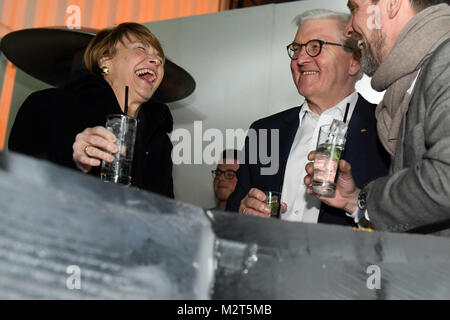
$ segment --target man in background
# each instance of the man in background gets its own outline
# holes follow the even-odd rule
[[[238,154],[238,150],[224,150],[221,162],[218,164],[216,169],[212,171],[214,192],[217,200],[217,206],[210,210],[220,210],[225,211],[226,207],[227,201],[229,197],[235,189],[237,181],[236,174],[239,168]]]

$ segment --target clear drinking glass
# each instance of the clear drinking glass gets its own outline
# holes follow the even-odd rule
[[[131,183],[131,173],[137,125],[137,120],[121,114],[108,115],[105,127],[115,135],[117,139],[115,143],[119,150],[116,154],[112,154],[115,158],[113,162],[102,161],[101,178],[103,182],[110,182],[123,184],[129,186]]]
[[[344,150],[346,140],[347,124],[342,121],[334,119],[331,125],[325,125],[320,127],[319,136],[316,149],[314,163],[314,173],[312,185],[313,192],[323,195],[330,195],[334,194],[336,187],[336,182],[338,166],[339,161]]]
[[[271,217],[274,217],[278,218],[280,217],[281,203],[281,194],[280,192],[272,191],[265,191],[266,198],[265,202],[271,209]]]

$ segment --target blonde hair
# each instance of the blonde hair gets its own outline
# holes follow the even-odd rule
[[[142,24],[128,22],[120,24],[114,28],[101,30],[89,43],[84,55],[83,62],[85,67],[90,71],[101,75],[101,70],[99,64],[100,59],[103,57],[113,57],[116,52],[116,44],[125,37],[130,40],[130,36],[132,36],[146,44],[151,46],[156,49],[163,59],[165,63],[165,55],[162,47],[159,41],[153,33]]]

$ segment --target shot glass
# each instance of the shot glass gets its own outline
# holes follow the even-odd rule
[[[137,125],[137,120],[121,114],[108,115],[105,127],[115,135],[117,139],[115,143],[119,151],[113,155],[115,160],[111,162],[102,161],[101,176],[102,181],[122,184],[130,186],[131,182],[131,173]]]
[[[280,192],[272,191],[265,191],[266,198],[265,202],[271,209],[271,217],[279,218],[280,217],[281,203],[281,194]]]
[[[323,195],[332,195],[335,193],[338,164],[345,147],[347,126],[344,122],[334,119],[331,125],[325,125],[320,127],[319,135],[315,154],[314,165],[314,171],[312,185],[312,189],[315,193]]]

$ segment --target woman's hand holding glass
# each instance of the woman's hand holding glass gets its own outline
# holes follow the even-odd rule
[[[73,159],[78,168],[85,173],[89,172],[93,167],[101,165],[102,160],[109,162],[113,162],[114,158],[110,153],[117,153],[118,151],[117,147],[114,143],[116,139],[115,135],[102,126],[98,126],[93,128],[88,128],[77,135],[73,147]]]

